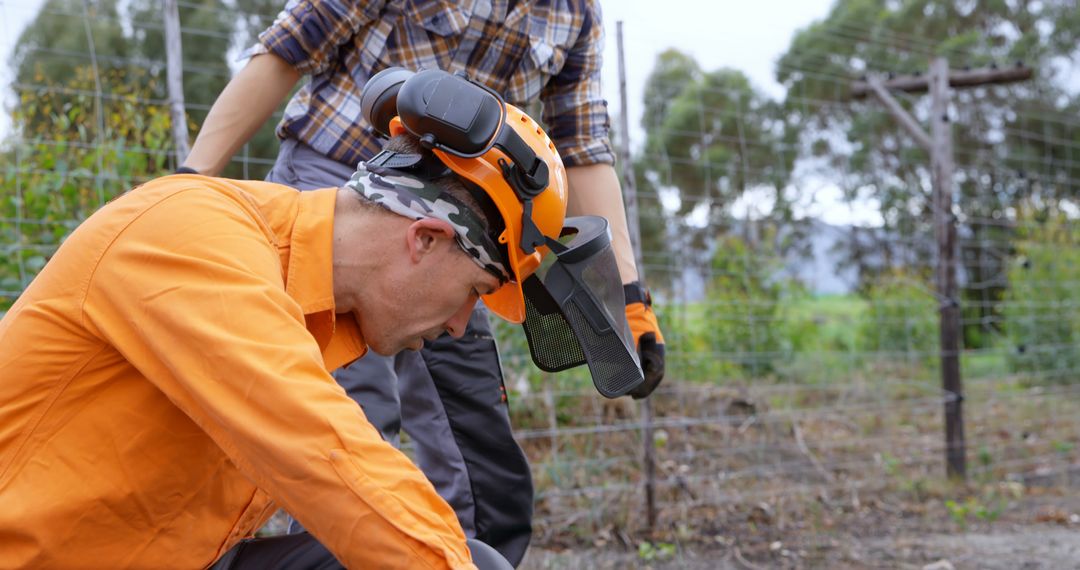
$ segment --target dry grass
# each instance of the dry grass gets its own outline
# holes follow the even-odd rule
[[[543,552],[620,552],[637,561],[658,561],[679,552],[688,568],[693,556],[726,560],[735,566],[798,567],[844,562],[866,542],[915,533],[955,533],[1003,525],[1080,524],[1079,509],[1067,491],[1078,479],[1080,391],[1072,387],[1026,388],[1013,377],[978,381],[968,385],[965,403],[969,477],[966,482],[949,481],[944,475],[943,396],[935,386],[890,379],[905,377],[903,369],[884,367],[871,374],[826,387],[766,383],[729,387],[703,386],[667,381],[668,390],[653,397],[657,520],[650,530],[645,507],[641,410],[634,404],[620,418],[589,394],[537,395],[522,407],[531,411],[519,436],[533,464],[538,500],[533,544]],[[1048,496],[1059,510],[1044,511]]]

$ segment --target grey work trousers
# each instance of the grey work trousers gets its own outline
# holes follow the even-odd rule
[[[344,566],[329,551],[307,532],[298,533],[267,538],[255,538],[245,540],[230,550],[211,566],[210,570],[344,570]],[[466,541],[474,562],[479,570],[503,570],[510,567],[508,562],[488,545],[471,538]]]
[[[512,436],[502,372],[486,309],[479,302],[461,339],[455,339],[446,334],[424,346],[420,352],[406,350],[391,358],[372,353],[333,374],[336,380],[363,409],[368,420],[396,447],[399,442],[399,429],[404,429],[415,443],[415,460],[439,493],[453,507],[466,534],[492,546],[516,566],[523,557],[530,539],[533,507],[533,488],[527,458]],[[276,162],[266,180],[305,190],[341,186],[354,173],[354,168],[332,160],[296,140],[283,140]]]

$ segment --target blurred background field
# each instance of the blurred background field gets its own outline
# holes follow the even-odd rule
[[[1080,251],[1077,247],[1080,177],[1080,12],[1072,0],[838,0],[693,3],[673,1],[661,15],[651,3],[606,2],[605,98],[610,99],[615,143],[629,150],[625,180],[636,188],[644,266],[667,342],[668,376],[647,410],[641,402],[601,400],[581,370],[551,376],[533,368],[520,331],[497,326],[513,423],[532,464],[537,489],[535,534],[526,567],[803,568],[888,567],[1075,568],[1080,546]],[[0,312],[10,305],[74,227],[116,194],[176,168],[162,2],[150,0],[0,0],[3,116],[0,135]],[[280,0],[178,0],[184,106],[192,137],[216,96],[240,64],[237,58],[280,9]],[[932,158],[876,97],[856,97],[857,84],[925,78],[936,58],[944,58],[953,72],[1031,70],[1028,80],[954,88],[944,114],[951,129],[955,169],[947,184],[949,212],[936,209]],[[229,165],[229,177],[262,178],[277,151],[270,123]],[[945,408],[962,401],[964,476],[947,476]],[[891,88],[894,100],[928,132],[934,119],[928,94]],[[942,349],[941,308],[958,309],[957,354]],[[616,20],[622,20],[627,64],[628,108],[620,105]],[[956,224],[953,262],[942,257],[934,219]],[[942,361],[957,356],[962,390],[944,390]],[[948,265],[957,275],[956,293],[945,296],[934,275]]]

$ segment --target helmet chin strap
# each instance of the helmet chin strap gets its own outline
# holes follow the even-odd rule
[[[536,246],[545,245],[556,255],[563,253],[569,249],[555,238],[543,234],[537,227],[533,221],[531,216],[533,203],[531,199],[523,200],[522,233],[521,246],[522,250],[529,254],[534,253]]]
[[[522,201],[523,208],[522,219],[522,226],[520,248],[527,254],[531,254],[535,251],[536,247],[547,243],[552,239],[543,234],[536,225],[532,218],[533,202],[531,198]]]

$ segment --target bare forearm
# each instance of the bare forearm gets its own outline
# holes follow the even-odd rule
[[[568,216],[579,215],[597,215],[607,218],[612,234],[613,245],[622,282],[629,283],[639,279],[631,245],[619,179],[612,165],[605,164],[568,167],[567,174],[570,189],[568,199]]]
[[[253,57],[237,76],[231,80],[216,100],[202,126],[184,165],[203,174],[218,175],[236,152],[243,146],[266,121],[300,78],[300,74],[285,61],[276,55],[269,53]]]

